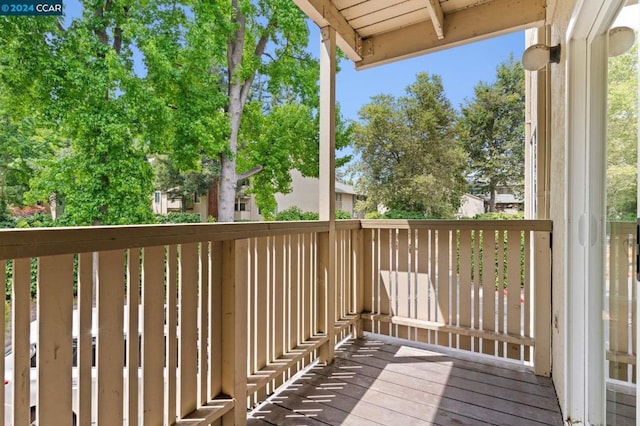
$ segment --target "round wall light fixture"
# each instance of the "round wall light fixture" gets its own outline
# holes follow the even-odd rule
[[[560,44],[551,47],[544,44],[536,44],[527,48],[523,54],[522,59],[522,64],[525,70],[534,71],[539,70],[549,63],[559,63],[560,60],[561,50]]]
[[[634,45],[636,35],[634,29],[624,26],[616,27],[609,30],[608,47],[608,57],[614,57],[625,53]]]

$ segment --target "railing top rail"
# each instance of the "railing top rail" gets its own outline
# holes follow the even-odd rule
[[[358,219],[343,220],[345,219],[341,220],[336,220],[336,229],[338,230],[342,230],[361,229],[361,221]]]
[[[362,229],[443,229],[466,230],[514,230],[537,231],[552,232],[552,220],[361,220]]]
[[[270,236],[325,232],[329,231],[329,223],[325,221],[300,221],[298,222],[271,222],[235,223],[148,225],[107,226],[23,229],[0,230],[0,260],[53,255],[124,249],[206,241],[221,241]]]
[[[19,229],[0,230],[0,259],[7,259],[112,250],[206,241],[219,241],[293,234],[325,232],[329,231],[329,223],[325,221],[298,221],[296,222],[270,222],[191,224],[142,225],[59,228]],[[466,229],[552,231],[552,222],[548,220],[341,220],[336,222],[336,229],[342,230],[355,229]]]

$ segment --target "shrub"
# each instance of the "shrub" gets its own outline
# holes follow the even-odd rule
[[[156,214],[156,219],[157,223],[164,224],[171,224],[194,223],[200,223],[200,215],[196,214],[176,212],[171,212],[167,214]]]
[[[423,212],[410,211],[398,210],[389,210],[383,214],[383,219],[414,219],[423,220],[427,218]]]
[[[300,221],[319,220],[319,214],[315,212],[303,212],[298,206],[293,206],[276,214],[274,221]],[[335,215],[337,219],[352,219],[351,214],[345,211],[340,210],[336,210]]]
[[[478,214],[472,219],[477,220],[520,220],[524,219],[524,213],[520,212],[512,214],[501,212],[487,212],[489,213]]]

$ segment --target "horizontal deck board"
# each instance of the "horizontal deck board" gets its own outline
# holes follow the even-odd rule
[[[434,352],[426,351],[422,357],[416,357],[415,353],[411,356],[401,358],[387,351],[377,351],[375,356],[367,356],[372,354],[358,353],[358,349],[347,347],[342,355],[344,358],[354,360],[389,371],[403,371],[402,365],[409,363],[412,367],[412,374],[419,374],[425,377],[442,374],[443,366],[454,367],[454,362],[456,368],[450,368],[447,377],[464,379],[476,383],[487,384],[491,386],[524,393],[532,395],[545,396],[549,395],[550,388],[528,380],[526,381],[521,380],[522,376],[518,375],[513,378],[503,377],[482,371],[483,364],[474,362],[472,367],[465,361],[466,368],[459,368],[458,362],[445,355],[438,355],[434,356]]]
[[[542,380],[521,367],[486,365],[480,360],[459,359],[452,355],[409,346],[409,342],[368,335],[362,339],[348,341],[336,351],[336,361],[328,366],[315,366],[268,401],[250,416],[249,423],[255,418],[273,424],[282,424],[283,419],[297,419],[296,424],[367,424],[391,424],[424,425],[479,424],[562,425],[562,419],[554,390],[550,381]],[[281,410],[288,410],[291,417]],[[300,417],[303,413],[312,417]]]

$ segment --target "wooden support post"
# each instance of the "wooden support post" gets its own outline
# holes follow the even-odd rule
[[[328,26],[321,29],[320,68],[320,149],[319,190],[319,218],[323,221],[329,221],[329,230],[328,235],[323,234],[318,237],[318,278],[319,292],[318,331],[325,333],[329,338],[327,343],[320,348],[320,361],[324,363],[332,363],[334,355],[335,294],[335,247],[336,241],[335,218],[335,83],[336,61],[336,33],[334,28]]]
[[[551,264],[550,233],[546,232],[534,232],[533,242],[534,262],[534,267],[532,268],[533,278],[533,289],[534,295],[531,311],[536,313],[532,319],[534,327],[535,350],[534,351],[534,374],[549,377],[551,373]]]
[[[234,409],[223,417],[223,425],[232,425],[241,426],[246,424],[247,408],[247,302],[248,269],[247,260],[248,241],[244,240],[224,241],[222,252],[222,275],[223,279],[222,298],[222,374],[221,381],[222,393],[228,395],[234,399]]]

